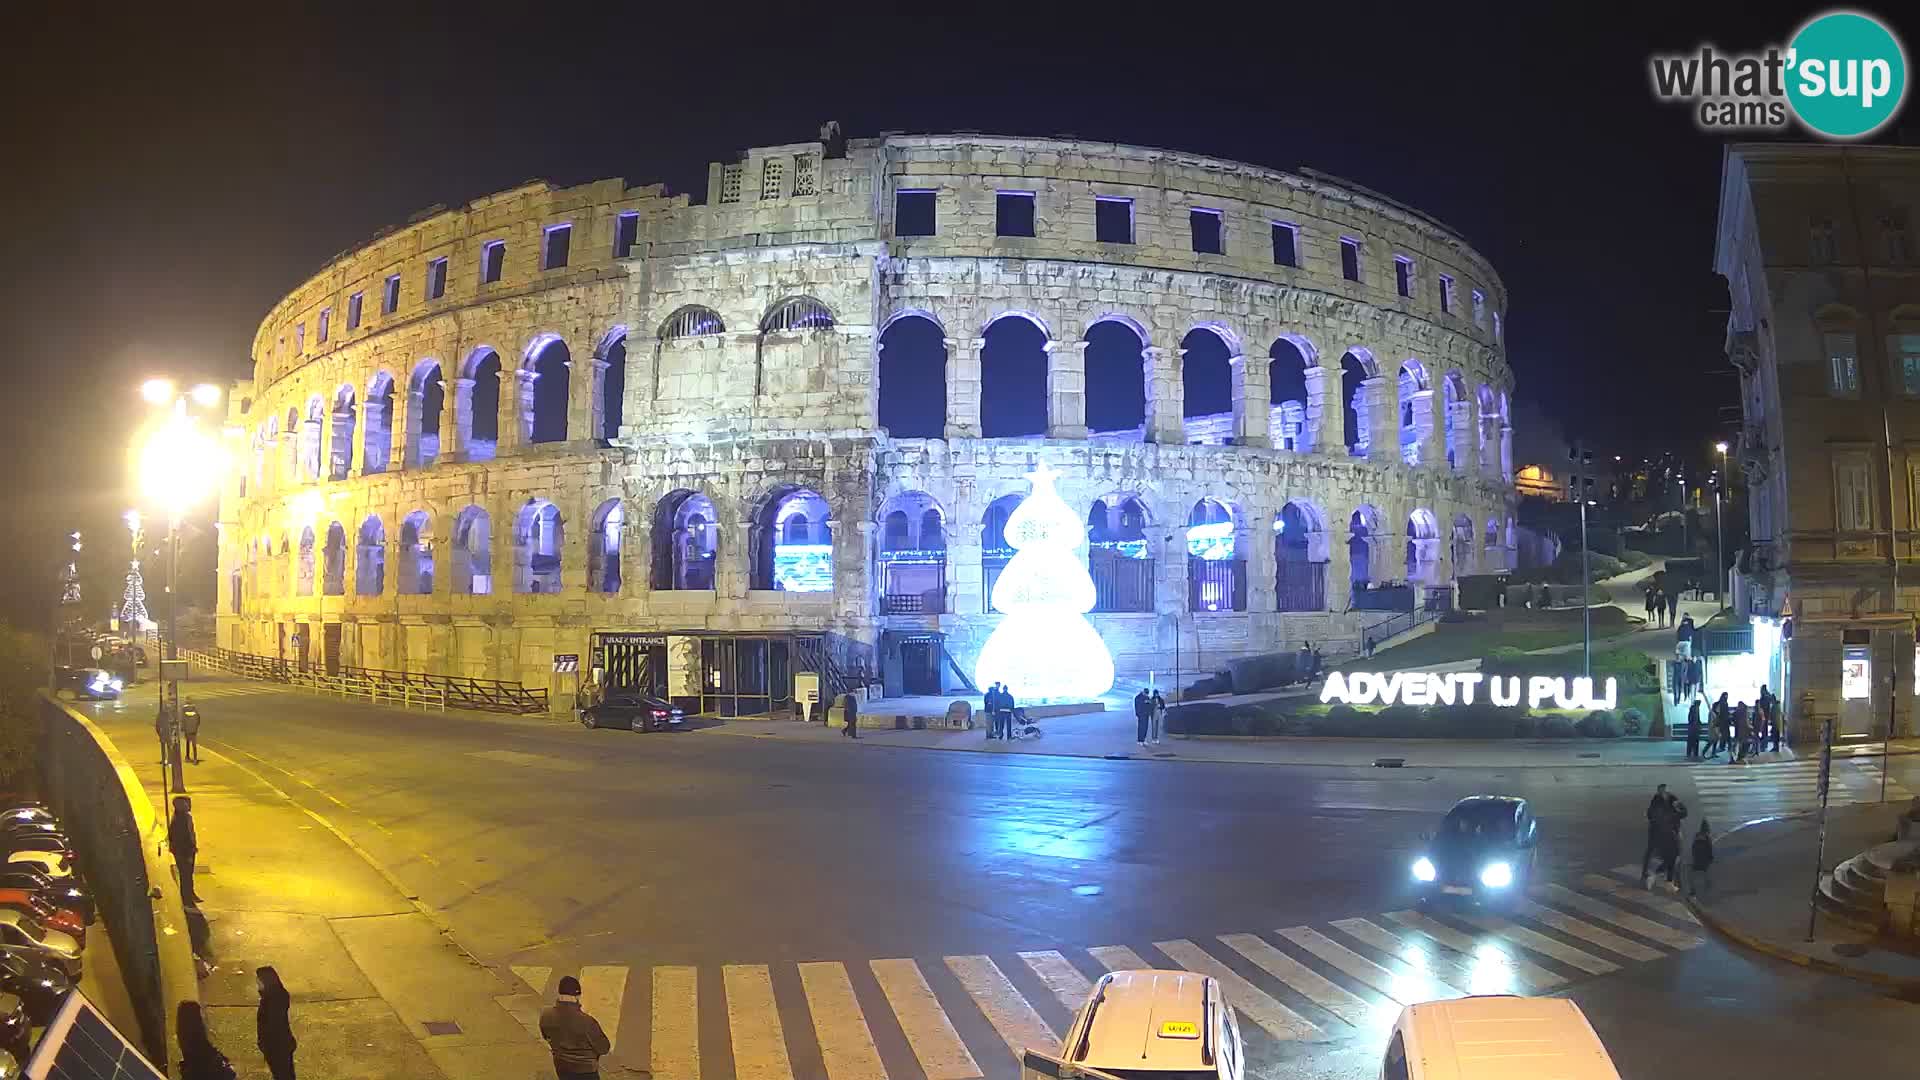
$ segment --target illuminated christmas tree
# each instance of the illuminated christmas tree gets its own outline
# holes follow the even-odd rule
[[[124,627],[136,632],[146,627],[150,621],[147,608],[143,580],[138,560],[134,560],[128,573],[119,613]]]
[[[982,686],[1003,682],[1019,700],[1083,700],[1101,695],[1112,687],[1115,669],[1106,645],[1084,615],[1096,605],[1095,587],[1077,550],[1085,544],[1085,526],[1055,491],[1056,473],[1042,463],[1029,476],[1033,491],[1009,517],[1003,533],[1015,553],[995,583],[991,597],[992,607],[1006,615],[987,640],[976,666],[976,681]]]

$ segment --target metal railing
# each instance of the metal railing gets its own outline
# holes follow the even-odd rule
[[[547,690],[526,688],[521,683],[411,672],[342,667],[330,672],[320,668],[300,668],[296,661],[218,649],[182,652],[183,657],[204,667],[346,698],[363,698],[373,703],[396,704],[409,708],[461,709],[518,714],[545,713],[549,707]]]
[[[1361,650],[1363,655],[1368,655],[1376,647],[1383,642],[1441,617],[1442,612],[1428,609],[1419,609],[1400,613],[1364,628],[1361,633]]]

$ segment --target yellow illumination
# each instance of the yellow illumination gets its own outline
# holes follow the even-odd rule
[[[216,494],[225,469],[225,455],[219,439],[202,429],[180,410],[175,410],[149,427],[140,443],[136,465],[139,489],[143,496],[176,515]]]
[[[144,400],[153,405],[164,405],[172,399],[175,389],[175,384],[170,380],[163,378],[154,378],[146,381],[141,385],[140,391]]]
[[[190,392],[195,403],[205,407],[211,407],[218,404],[222,395],[220,388],[212,384],[203,384],[195,385]]]

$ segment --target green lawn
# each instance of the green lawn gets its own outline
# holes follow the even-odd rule
[[[1531,613],[1522,618],[1506,619],[1495,616],[1463,622],[1440,622],[1432,633],[1393,648],[1376,652],[1372,659],[1356,659],[1340,665],[1336,669],[1377,671],[1409,668],[1454,661],[1483,658],[1495,649],[1504,647],[1527,651],[1579,643],[1583,633],[1578,610],[1569,612]],[[1627,632],[1630,628],[1619,608],[1594,608],[1593,630],[1596,643],[1605,637]]]

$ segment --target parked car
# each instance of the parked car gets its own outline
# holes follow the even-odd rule
[[[49,963],[57,964],[70,978],[78,979],[81,971],[81,946],[72,936],[46,928],[30,917],[16,911],[0,908],[0,944],[39,951]]]
[[[1104,1071],[1133,1080],[1203,1080],[1243,1080],[1244,1050],[1236,1016],[1216,979],[1193,972],[1151,969],[1114,971],[1100,978],[1073,1021],[1059,1049],[1061,1063]]]
[[[36,804],[14,805],[0,813],[0,827],[23,823],[38,823],[58,825],[58,818],[46,807]]]
[[[95,905],[90,893],[75,878],[55,879],[32,867],[22,864],[0,864],[0,888],[15,888],[37,893],[58,907],[78,911],[90,926],[96,917]]]
[[[35,1025],[43,1026],[51,1022],[61,1003],[73,986],[73,981],[60,966],[49,961],[36,950],[0,946],[0,990],[21,997]]]
[[[56,696],[68,696],[80,700],[118,700],[125,686],[124,680],[108,671],[98,668],[64,667],[56,670],[53,688]]]
[[[62,853],[72,857],[72,846],[70,840],[63,834],[55,832],[30,831],[22,833],[0,833],[0,849],[10,853],[31,851]]]
[[[32,1024],[23,1001],[19,996],[9,993],[0,992],[0,1051],[20,1060],[26,1059],[30,1051],[30,1032]]]
[[[84,949],[87,923],[83,914],[77,910],[59,907],[36,891],[20,889],[0,889],[0,908],[15,910],[31,916],[44,926],[73,936]]]
[[[58,851],[20,850],[7,853],[6,860],[9,866],[23,866],[36,870],[55,881],[70,880],[75,877],[75,869],[69,858],[69,853]]]
[[[1384,1051],[1380,1075],[1387,1080],[1455,1080],[1466,1077],[1553,1077],[1568,1080],[1620,1080],[1620,1076],[1606,1049],[1577,1003],[1563,998],[1532,998],[1507,995],[1487,995],[1409,1005],[1401,1012]]]
[[[636,691],[615,691],[600,700],[578,710],[581,723],[587,728],[612,728],[639,731],[681,730],[685,722],[685,711],[662,699]]]
[[[65,842],[67,838],[58,823],[39,821],[14,822],[0,822],[0,847],[5,847],[17,839],[24,840],[36,837],[53,837]]]
[[[1421,902],[1443,898],[1502,904],[1524,896],[1537,862],[1538,823],[1526,800],[1515,796],[1482,796],[1463,798],[1446,814],[1437,833],[1424,838],[1425,847],[1412,864],[1411,870]]]

